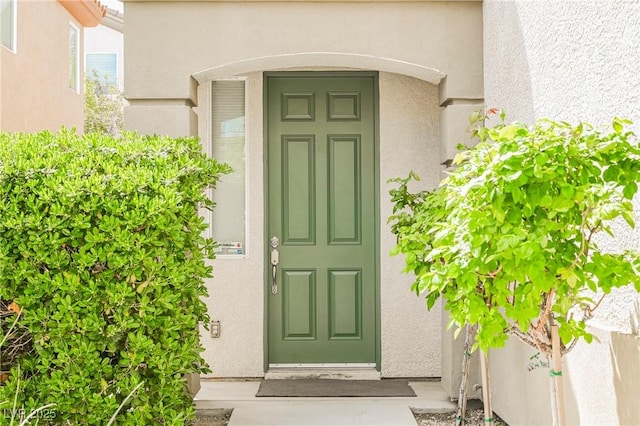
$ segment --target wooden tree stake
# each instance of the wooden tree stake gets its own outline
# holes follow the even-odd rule
[[[489,369],[487,355],[484,350],[480,350],[480,356],[482,375],[482,388],[484,411],[484,424],[487,426],[491,426],[493,423],[493,414],[491,400],[490,384],[489,373]]]
[[[564,392],[562,372],[562,358],[560,338],[559,337],[557,324],[553,324],[551,327],[552,353],[551,362],[552,367],[550,371],[552,386],[552,395],[553,421],[554,426],[562,426],[566,425],[566,419],[564,399]]]

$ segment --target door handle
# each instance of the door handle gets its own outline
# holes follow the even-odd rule
[[[279,239],[275,236],[271,238],[270,243],[271,249],[270,260],[272,272],[272,280],[271,291],[273,295],[277,295],[278,291],[277,280],[277,266],[279,262],[279,253],[278,249],[279,243]]]

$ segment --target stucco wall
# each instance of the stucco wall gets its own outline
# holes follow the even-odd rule
[[[140,2],[129,0],[125,3],[125,48],[127,55],[125,66],[125,96],[129,99],[185,99],[191,96],[190,76],[199,71],[249,59],[308,52],[352,53],[366,56],[388,58],[426,66],[446,74],[446,98],[482,99],[482,51],[481,2],[385,2],[367,3],[333,2]]]
[[[381,373],[383,377],[440,377],[441,319],[439,305],[430,314],[426,310],[425,301],[408,291],[413,277],[400,273],[404,264],[401,257],[390,257],[389,252],[396,241],[385,221],[392,209],[388,194],[391,185],[385,182],[391,177],[404,176],[412,169],[423,178],[423,186],[434,187],[441,176],[441,167],[438,162],[440,111],[437,86],[409,77],[387,73],[379,73],[380,101],[381,248],[380,253],[382,364]],[[213,263],[215,279],[208,281],[209,295],[207,302],[212,319],[221,321],[222,337],[213,339],[204,331],[201,338],[206,349],[204,356],[212,369],[211,377],[255,377],[263,375],[264,333],[264,244],[263,196],[262,73],[247,74],[248,111],[247,124],[248,216],[247,255],[241,259],[216,259]],[[200,134],[206,134],[208,125],[207,86],[203,84],[199,90],[200,105],[198,109]]]
[[[426,312],[426,301],[409,291],[415,276],[400,273],[404,267],[403,256],[390,257],[389,253],[395,244],[396,240],[385,220],[393,213],[388,191],[395,186],[386,182],[392,177],[406,177],[411,169],[422,178],[421,185],[425,188],[434,188],[443,176],[439,161],[439,122],[440,112],[437,87],[419,80],[395,74],[380,73],[380,128],[381,236],[380,251],[382,329],[382,373],[384,377],[439,377],[441,373],[440,362],[442,324],[440,306],[435,306],[431,312]]]
[[[263,126],[263,76],[260,72],[248,74],[246,82],[247,116],[245,122],[247,134],[245,147],[246,161],[247,204],[246,209],[248,228],[246,238],[246,252],[242,258],[217,259],[213,262],[214,278],[207,282],[209,296],[206,301],[211,318],[221,323],[221,337],[214,339],[204,332],[202,342],[206,350],[203,356],[212,369],[211,377],[260,377],[264,375],[264,263],[264,245]],[[198,111],[199,133],[207,138],[209,122],[209,85],[202,85],[197,93],[201,101]]]
[[[82,57],[82,28],[56,0],[44,1],[19,1],[17,5],[17,48],[15,53],[0,45],[0,81],[1,87],[0,110],[2,130],[9,131],[35,132],[45,129],[57,130],[63,125],[68,128],[76,127],[79,132],[83,131],[84,106],[82,76],[82,59],[80,61],[80,94],[69,88],[69,26],[72,21],[80,30],[79,49]]]
[[[485,99],[488,106],[504,108],[510,119],[530,122],[537,118],[548,117],[573,122],[584,120],[600,125],[608,124],[614,116],[632,118],[636,123],[633,128],[640,131],[640,33],[636,30],[640,25],[640,3],[636,1],[510,1],[484,0]],[[640,424],[640,416],[628,403],[628,395],[621,393],[620,378],[615,367],[615,359],[637,359],[640,355],[621,345],[613,345],[612,340],[621,338],[617,331],[629,331],[629,316],[637,296],[631,287],[613,291],[589,324],[602,341],[589,346],[582,343],[566,357],[564,367],[568,385],[566,401],[568,405],[568,419],[571,424]],[[509,349],[494,351],[491,356],[495,410],[511,424],[551,424],[548,397],[548,373],[538,371],[528,374],[526,367],[534,351],[526,349],[518,342],[512,342]],[[640,250],[640,230],[631,231],[621,224],[616,224],[616,239],[601,238],[601,247],[611,251],[629,248]],[[640,210],[640,199],[635,199],[635,206]],[[636,211],[636,221],[640,218]]]

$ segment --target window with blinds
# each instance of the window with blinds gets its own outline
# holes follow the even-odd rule
[[[240,256],[246,254],[245,188],[245,80],[224,80],[211,82],[211,156],[222,162],[229,164],[234,169],[231,174],[223,176],[213,193],[213,200],[216,204],[212,217],[212,235],[219,244],[218,255]]]
[[[113,85],[117,83],[117,57],[116,53],[87,53],[85,56],[85,72],[86,76],[97,79],[102,84],[111,84]]]

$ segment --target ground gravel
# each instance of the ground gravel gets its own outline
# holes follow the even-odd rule
[[[197,414],[196,418],[192,424],[194,426],[227,426],[233,410],[214,409],[216,410],[197,410]],[[455,425],[456,412],[440,413],[432,413],[417,411],[413,411],[414,417],[418,426],[444,426]],[[467,417],[466,426],[484,426],[483,408],[472,408],[467,410]],[[494,415],[494,419],[493,426],[509,426],[504,422],[498,416]]]
[[[442,413],[436,413],[418,412],[414,411],[413,414],[418,426],[447,426],[456,424],[456,412]],[[482,408],[477,408],[473,409],[467,409],[465,425],[468,426],[484,426],[484,412]],[[495,426],[509,426],[494,413],[492,425]]]
[[[233,410],[229,409],[212,409],[208,410],[197,410],[196,417],[191,426],[227,426]]]

